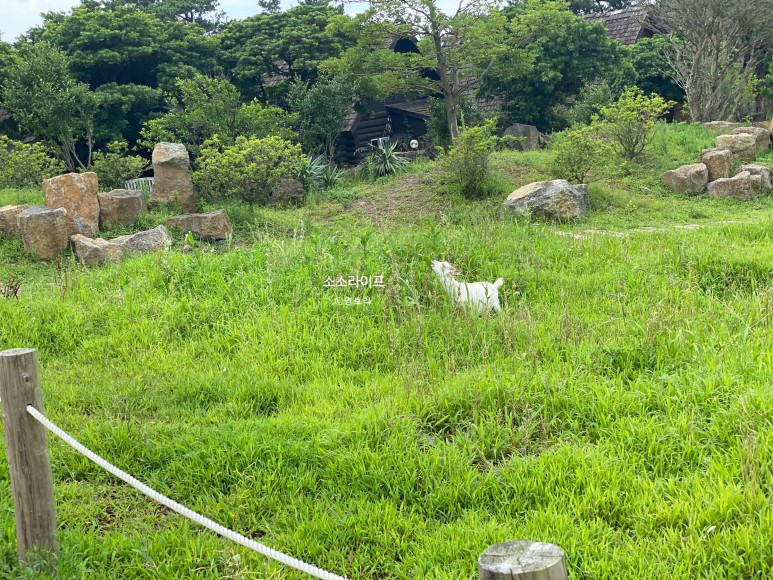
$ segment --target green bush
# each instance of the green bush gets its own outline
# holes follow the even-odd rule
[[[593,122],[609,140],[615,152],[625,160],[631,161],[640,157],[652,140],[655,124],[659,118],[666,114],[674,105],[674,101],[667,101],[654,93],[647,97],[638,87],[633,87],[626,90],[617,102],[602,108],[600,114],[593,117]]]
[[[292,126],[296,121],[296,117],[276,107],[265,106],[255,100],[248,104],[242,103],[237,89],[226,78],[211,78],[201,74],[189,79],[178,79],[176,83],[177,95],[167,95],[168,114],[146,122],[141,131],[140,145],[150,149],[158,142],[178,142],[186,145],[195,167],[204,142],[216,135],[223,145],[232,145],[238,135],[261,138],[276,135],[288,140],[294,137]]]
[[[0,135],[0,188],[11,188],[40,187],[43,180],[62,173],[66,170],[64,163],[57,159],[49,148],[40,143],[25,144]]]
[[[91,170],[97,174],[101,191],[106,191],[124,187],[126,181],[140,177],[148,167],[147,161],[139,155],[128,155],[128,147],[125,141],[114,141],[107,145],[107,152],[94,152],[92,159]]]
[[[599,114],[602,108],[611,104],[613,100],[612,89],[606,81],[599,83],[589,83],[584,86],[573,105],[565,110],[562,115],[571,126],[578,125],[586,125],[590,124],[594,116]]]
[[[490,119],[480,126],[468,128],[462,131],[459,137],[454,139],[448,152],[441,158],[440,167],[442,172],[440,180],[441,188],[448,192],[458,193],[468,198],[480,197],[490,193],[490,184],[491,170],[490,163],[492,154],[498,146],[500,139],[495,136],[496,124],[495,119]]]
[[[193,173],[194,182],[205,197],[215,200],[230,199],[239,199],[251,205],[267,203],[273,189],[281,178],[295,176],[302,158],[300,146],[276,136],[261,138],[238,136],[233,145],[223,145],[216,137],[203,143],[199,163],[199,169]]]
[[[609,160],[614,153],[611,147],[598,133],[597,129],[592,126],[585,126],[571,129],[558,135],[552,147],[554,155],[552,168],[555,175],[574,183],[586,183],[589,174],[593,173],[598,176],[609,165]]]
[[[428,151],[433,151],[438,147],[446,150],[450,147],[452,139],[448,127],[447,115],[444,101],[431,97],[428,101],[430,114],[427,124]],[[481,125],[486,120],[486,113],[478,107],[474,99],[462,93],[459,98],[457,104],[457,120],[459,127],[469,127]]]

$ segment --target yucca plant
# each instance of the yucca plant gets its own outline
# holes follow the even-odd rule
[[[305,191],[309,191],[322,182],[327,166],[327,161],[324,155],[313,156],[310,154],[300,160],[297,169],[297,177],[302,183]]]
[[[408,157],[403,153],[396,151],[397,143],[380,143],[374,147],[370,155],[370,161],[369,166],[375,178],[398,173],[405,171],[410,161]]]
[[[340,184],[343,178],[344,173],[342,169],[332,164],[325,167],[321,178],[321,184],[323,189],[330,189]]]

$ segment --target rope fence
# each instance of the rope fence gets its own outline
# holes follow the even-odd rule
[[[12,349],[0,352],[0,402],[2,406],[7,455],[16,516],[17,550],[21,564],[27,564],[28,553],[36,552],[38,560],[42,556],[50,569],[54,571],[58,549],[52,474],[46,434],[49,430],[77,452],[143,494],[182,516],[242,546],[313,577],[323,580],[347,580],[347,578],[327,571],[264,545],[219,524],[158,492],[89,449],[47,418],[44,413],[41,387],[38,376],[37,352],[33,349]],[[567,580],[567,574],[564,551],[558,546],[525,540],[519,540],[490,546],[478,560],[479,580]]]
[[[329,572],[266,546],[233,531],[163,495],[109,462],[83,445],[48,419],[30,404],[25,408],[29,414],[73,449],[140,492],[186,518],[236,543],[290,567],[322,580],[346,580],[346,578]]]

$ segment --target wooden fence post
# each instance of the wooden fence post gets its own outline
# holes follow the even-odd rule
[[[58,550],[53,482],[45,428],[26,411],[27,404],[44,413],[42,394],[38,371],[37,355],[35,349],[13,349],[0,352],[0,387],[7,454],[14,502],[17,538],[17,548],[20,564],[28,563],[28,552],[37,551],[35,559],[42,557],[50,568],[54,567]]]
[[[524,540],[506,542],[492,546],[485,550],[478,560],[479,572],[479,580],[567,580],[568,576],[565,560],[565,553],[561,548],[555,545]]]

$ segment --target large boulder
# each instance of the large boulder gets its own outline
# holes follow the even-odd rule
[[[700,163],[681,166],[674,170],[667,171],[661,175],[661,180],[672,189],[680,193],[697,194],[702,192],[705,188],[708,182],[708,170],[706,164]]]
[[[511,136],[511,139],[505,139],[505,144],[509,147],[516,150],[525,151],[539,149],[545,146],[546,140],[535,126],[517,123],[507,128],[502,135],[506,138]]]
[[[757,149],[756,136],[745,133],[743,134],[719,135],[716,139],[716,149],[727,149],[731,151],[734,159],[740,160],[746,162],[754,162],[756,159]]]
[[[204,213],[190,214],[170,217],[164,222],[168,228],[183,232],[191,232],[196,238],[204,240],[224,240],[229,235],[233,233],[232,226],[228,214],[222,209]]]
[[[561,221],[571,221],[582,217],[590,210],[590,204],[587,187],[585,184],[574,186],[565,180],[552,180],[532,183],[524,186],[511,193],[503,203],[502,210],[522,215],[529,212],[533,217],[538,217]]]
[[[771,178],[771,170],[766,166],[754,164],[747,164],[739,167],[737,173],[747,172],[750,174],[752,190],[758,193],[766,193],[770,191],[772,187]]]
[[[277,184],[272,191],[268,201],[269,204],[289,204],[296,205],[302,203],[304,199],[304,194],[303,185],[301,181],[297,179],[282,178]]]
[[[74,234],[70,239],[77,259],[87,265],[93,266],[103,262],[120,263],[123,258],[123,252],[120,246],[114,242],[105,240],[101,238],[94,239],[78,234]]]
[[[701,160],[708,170],[708,181],[710,182],[722,178],[727,178],[731,175],[733,159],[731,151],[726,149],[712,149],[703,149],[701,156]]]
[[[99,218],[98,181],[97,174],[93,172],[85,173],[69,173],[44,180],[42,184],[45,195],[45,206],[52,208],[63,208],[67,211],[68,233],[73,234],[79,233],[89,237],[95,236],[99,230]]]
[[[42,206],[30,206],[18,214],[17,219],[18,227],[25,249],[31,252],[41,259],[51,259],[57,257],[66,249],[68,241],[68,229],[71,222],[67,219],[67,210],[61,207],[53,208]]]
[[[152,192],[152,201],[156,202],[177,204],[184,211],[188,212],[195,211],[199,199],[194,189],[191,176],[189,156],[184,144],[160,142],[154,148],[152,154],[152,161],[154,172],[154,180]]]
[[[144,193],[138,190],[116,189],[106,193],[100,193],[98,196],[100,208],[100,228],[110,222],[115,222],[125,226],[133,224],[146,210],[146,202]]]
[[[770,148],[771,137],[771,133],[768,129],[757,127],[740,127],[733,130],[732,134],[737,135],[747,134],[754,136],[757,152],[758,153],[763,153]]]
[[[146,253],[169,249],[172,245],[173,241],[166,227],[161,224],[155,228],[134,234],[122,236],[115,238],[111,241],[121,247],[124,252]]]
[[[742,126],[742,123],[738,123],[723,121],[712,121],[710,122],[703,123],[704,127],[709,130],[722,133],[731,133],[735,129]]]
[[[29,207],[28,205],[9,205],[0,207],[0,235],[9,238],[15,238],[20,236],[17,218],[20,213]]]
[[[753,198],[751,187],[751,177],[749,172],[742,172],[732,178],[720,179],[713,182],[708,185],[708,194],[714,197],[733,198],[745,200],[752,200]]]

